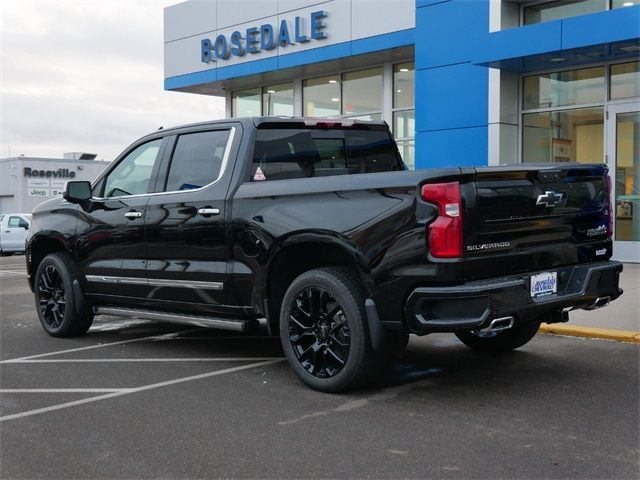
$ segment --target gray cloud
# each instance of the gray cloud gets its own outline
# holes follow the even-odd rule
[[[59,157],[64,151],[86,151],[98,153],[99,158],[112,159],[135,139],[162,126],[169,126],[224,117],[224,102],[222,98],[163,91],[163,7],[174,4],[176,0],[102,1],[59,1],[8,0],[0,3],[0,157],[22,154],[34,156]]]

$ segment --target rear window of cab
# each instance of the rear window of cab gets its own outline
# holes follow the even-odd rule
[[[257,132],[252,165],[249,181],[264,181],[366,173],[387,172],[405,169],[394,140],[386,129],[361,129],[303,128],[260,128]]]

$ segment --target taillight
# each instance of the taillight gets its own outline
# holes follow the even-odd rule
[[[611,178],[608,174],[606,177],[607,191],[607,197],[608,213],[607,211],[608,219],[608,237],[612,239],[613,233],[613,197],[612,182]]]
[[[423,200],[437,205],[439,215],[437,219],[429,225],[429,237],[428,241],[430,254],[434,257],[443,258],[455,258],[462,257],[463,250],[462,211],[460,188],[458,181],[449,183],[427,184],[421,188],[421,196]]]

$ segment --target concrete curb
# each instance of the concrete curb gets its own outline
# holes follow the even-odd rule
[[[620,342],[640,344],[640,332],[619,330],[560,324],[541,324],[539,332],[543,333],[570,336],[618,341]]]

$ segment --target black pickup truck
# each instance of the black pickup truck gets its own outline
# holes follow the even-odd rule
[[[64,197],[46,202],[35,208],[27,246],[28,275],[42,326],[50,335],[64,337],[85,333],[98,313],[222,328],[244,332],[264,321],[270,334],[280,336],[286,357],[296,374],[313,389],[336,392],[365,384],[381,366],[406,346],[409,335],[451,331],[470,348],[496,355],[522,346],[535,335],[541,322],[565,322],[571,309],[598,309],[623,293],[617,286],[622,265],[612,260],[610,187],[607,166],[576,164],[520,165],[490,168],[448,168],[408,171],[385,122],[264,117],[210,122],[157,131],[133,143],[94,183],[69,181]]]

